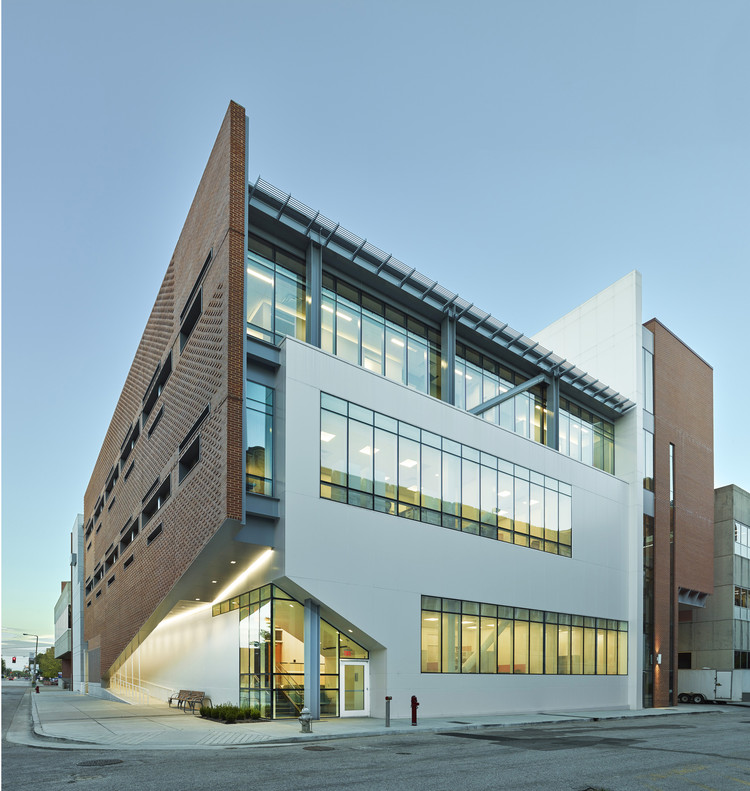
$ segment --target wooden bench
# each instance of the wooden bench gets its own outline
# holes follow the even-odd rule
[[[183,710],[187,710],[189,708],[193,714],[196,710],[196,705],[199,710],[204,701],[211,699],[202,691],[191,691],[188,694],[188,698],[183,703]]]
[[[188,709],[194,714],[196,710],[196,705],[200,707],[204,701],[211,700],[203,691],[187,690],[179,690],[179,692],[172,694],[168,699],[168,703],[170,707],[174,701],[177,707],[187,711]]]

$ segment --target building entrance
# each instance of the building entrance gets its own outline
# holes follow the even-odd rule
[[[369,700],[369,662],[361,660],[341,660],[340,665],[340,716],[369,716],[370,707]]]

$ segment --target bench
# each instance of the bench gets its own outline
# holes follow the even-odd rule
[[[185,711],[189,710],[195,714],[196,704],[200,707],[205,700],[210,700],[204,691],[184,690],[179,690],[179,692],[172,694],[168,699],[169,707],[175,701],[177,708],[181,708]]]

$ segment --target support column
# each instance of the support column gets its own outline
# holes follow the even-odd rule
[[[322,247],[310,239],[306,253],[306,342],[318,348],[321,346],[321,312],[322,290]]]
[[[551,381],[547,388],[547,445],[555,450],[559,450],[559,430],[560,420],[559,373],[553,372],[551,376]]]
[[[304,605],[305,609],[304,614],[304,705],[315,720],[320,719],[320,617],[319,606],[311,599],[306,599]]]
[[[441,327],[441,400],[455,406],[455,376],[456,354],[456,323],[455,312],[451,309],[444,314]]]

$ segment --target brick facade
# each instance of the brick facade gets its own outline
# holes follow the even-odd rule
[[[677,675],[678,592],[680,588],[712,594],[713,587],[713,369],[655,318],[643,325],[654,334],[654,467],[655,523],[654,546],[654,650],[662,655],[662,665],[655,670],[654,706],[668,706],[676,701],[676,682],[670,696],[670,669],[675,680]],[[670,445],[674,445],[674,546],[670,540]]]
[[[244,339],[243,290],[245,203],[245,111],[232,102],[223,122],[148,321],[87,488],[84,503],[86,584],[120,541],[123,528],[141,515],[144,497],[156,481],[171,480],[170,497],[105,573],[104,577],[84,599],[85,638],[89,647],[89,680],[105,679],[116,660],[226,518],[241,520],[244,473],[242,467],[242,359]],[[200,460],[183,482],[179,483],[179,446],[207,405],[211,411],[200,427]],[[211,250],[213,255],[200,283],[202,310],[193,331],[181,351],[181,317]],[[172,373],[144,423],[142,416],[144,398],[158,364],[163,364],[171,350]],[[104,491],[111,469],[120,463],[122,442],[140,420],[140,435],[108,496]],[[147,536],[161,524],[163,533],[149,545]],[[106,497],[100,518],[92,518],[101,497]],[[94,659],[99,648],[100,663]]]

